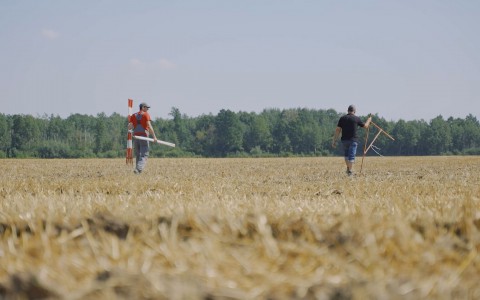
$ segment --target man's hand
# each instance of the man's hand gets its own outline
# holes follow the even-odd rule
[[[335,131],[332,142],[332,147],[335,148],[336,148],[336,143],[341,134],[342,130],[342,128],[337,126],[335,130]]]
[[[372,120],[372,116],[370,115],[365,123],[365,127],[364,125],[365,128],[369,128],[370,124]]]

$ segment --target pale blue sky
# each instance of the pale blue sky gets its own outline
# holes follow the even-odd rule
[[[261,112],[265,108],[293,108],[334,109],[343,113],[349,104],[356,104],[358,114],[377,113],[389,120],[429,120],[439,115],[463,118],[470,113],[480,118],[480,1],[405,0],[337,1],[266,0],[106,1],[32,1],[0,0],[0,112],[7,114],[56,115],[66,117],[74,113],[95,115],[100,112],[127,114],[127,98],[135,99],[135,108],[142,100],[150,103],[152,117],[167,117],[173,106],[192,117],[210,113],[217,114],[220,109]]]

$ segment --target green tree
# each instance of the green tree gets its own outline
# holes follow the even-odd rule
[[[425,140],[429,146],[430,150],[429,155],[439,155],[448,153],[450,150],[452,145],[452,141],[451,130],[448,124],[441,115],[431,120],[430,125],[426,133]]]
[[[216,150],[219,155],[224,156],[230,153],[234,153],[243,150],[242,146],[243,142],[243,134],[242,125],[238,117],[233,111],[227,110],[222,109],[218,114],[215,119],[215,140]]]
[[[198,155],[207,156],[215,156],[215,117],[210,114],[208,115],[202,115],[198,117],[194,125],[194,139],[192,143],[192,151]]]
[[[173,156],[196,155],[208,157],[223,156],[244,151],[253,155],[276,154],[286,155],[291,154],[322,155],[331,153],[331,139],[340,114],[333,110],[315,110],[302,108],[281,110],[277,109],[265,109],[260,114],[243,112],[235,113],[229,110],[221,110],[217,116],[205,115],[193,118],[181,114],[174,106],[170,114],[174,120],[158,119],[151,123],[162,139],[176,143],[178,148],[152,147],[152,156]],[[126,143],[126,129],[127,121],[125,117],[115,113],[108,117],[103,112],[95,116],[74,114],[65,119],[53,115],[37,118],[27,115],[8,115],[0,114],[0,157],[118,157],[124,154]],[[375,144],[383,155],[432,155],[455,154],[480,154],[480,124],[476,117],[470,114],[464,119],[452,117],[445,121],[441,115],[428,122],[421,120],[389,122],[377,115],[374,116],[374,122],[394,137],[395,142],[382,136],[376,140]],[[370,130],[370,140],[379,131],[376,127]],[[365,130],[359,130],[359,138],[363,143]]]
[[[180,147],[188,149],[191,147],[192,135],[187,126],[186,120],[187,116],[181,114],[179,109],[173,106],[169,115],[173,117],[173,121],[175,137],[175,143]]]
[[[12,138],[12,147],[14,151],[15,151],[15,156],[22,155],[31,156],[31,155],[35,156],[35,149],[40,139],[40,132],[37,121],[33,116],[29,115],[13,115]],[[17,150],[21,152],[16,152]]]
[[[126,116],[114,113],[107,118],[108,144],[105,149],[107,157],[123,157],[126,147],[127,135],[127,129],[128,121]]]
[[[465,125],[464,127],[465,141],[464,148],[474,149],[475,148],[480,148],[480,124],[476,117],[471,114],[470,114],[466,117],[465,121]]]
[[[89,157],[93,155],[93,151],[95,144],[95,134],[96,118],[92,116],[79,114],[74,114],[69,116],[66,120],[65,126],[67,127],[66,131],[68,132],[68,140],[67,144],[71,145],[72,151],[72,157]]]
[[[275,123],[273,129],[272,133],[273,141],[273,151],[278,154],[283,153],[292,153],[292,147],[289,135],[291,134],[290,124],[293,117],[291,114],[285,111],[282,111],[278,119]]]
[[[267,119],[263,115],[259,115],[254,117],[251,122],[248,128],[248,133],[245,139],[248,143],[248,147],[247,151],[251,151],[253,148],[258,147],[264,152],[271,151],[272,147],[273,140],[270,128]]]
[[[94,134],[95,138],[95,147],[92,151],[97,155],[105,150],[108,146],[107,133],[108,135],[107,128],[106,120],[106,116],[104,113],[101,113],[97,114],[96,122]]]
[[[65,140],[67,136],[65,135],[64,126],[64,120],[58,116],[53,116],[52,114],[48,120],[47,130],[46,135],[46,139],[56,141]]]
[[[297,128],[296,133],[299,137],[298,141],[298,145],[296,148],[296,153],[309,154],[316,154],[319,147],[321,147],[321,132],[318,118],[315,110],[307,109],[299,109],[299,118],[297,124]]]
[[[11,146],[11,126],[9,121],[9,117],[3,114],[0,114],[0,158],[8,155],[8,152]]]

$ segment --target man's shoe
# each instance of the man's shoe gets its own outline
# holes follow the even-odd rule
[[[133,172],[136,174],[140,174],[141,172],[141,170],[135,169]]]

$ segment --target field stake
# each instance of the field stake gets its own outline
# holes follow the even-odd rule
[[[375,126],[379,131],[375,136],[368,147],[367,146],[369,134],[370,127],[367,128],[366,136],[365,139],[364,148],[361,165],[360,172],[361,173],[362,173],[363,165],[365,156],[368,151],[372,147],[374,143],[380,135],[380,134],[384,134],[385,135],[392,140],[394,141],[396,140],[379,126],[372,121],[371,120],[370,124]]]

